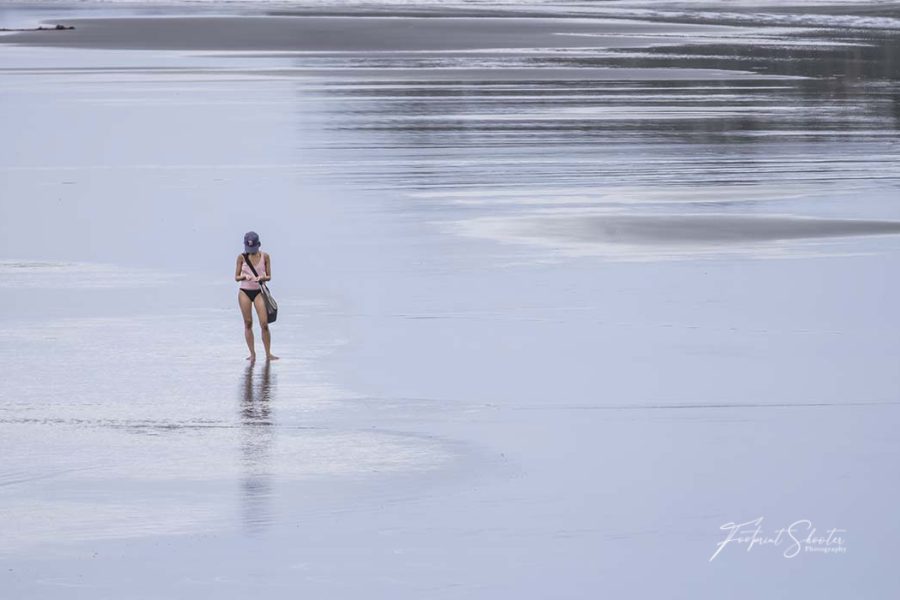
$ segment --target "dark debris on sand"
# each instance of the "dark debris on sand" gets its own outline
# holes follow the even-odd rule
[[[75,26],[59,25],[60,24],[53,26],[41,26],[36,28],[20,29],[14,29],[0,28],[0,32],[14,32],[37,31],[55,31],[74,30]]]

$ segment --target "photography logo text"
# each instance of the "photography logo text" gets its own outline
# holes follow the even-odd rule
[[[776,548],[786,558],[795,558],[799,553],[840,554],[846,553],[846,530],[834,527],[826,529],[818,529],[810,520],[804,519],[798,520],[784,527],[768,529],[763,526],[763,516],[753,520],[741,523],[728,522],[719,527],[724,533],[724,538],[716,544],[716,549],[708,561],[713,561],[727,547],[743,548],[747,552],[757,548]]]

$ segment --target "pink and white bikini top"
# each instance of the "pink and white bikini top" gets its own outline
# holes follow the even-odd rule
[[[264,255],[260,252],[248,255],[247,257],[253,264],[259,276],[267,276],[265,265],[265,260]],[[251,290],[256,290],[260,289],[260,285],[255,281],[242,280],[240,283],[240,288]],[[247,264],[246,260],[242,256],[242,274],[251,277],[255,276]],[[259,263],[257,266],[256,259],[259,255]]]

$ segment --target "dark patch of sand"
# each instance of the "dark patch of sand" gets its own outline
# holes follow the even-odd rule
[[[762,242],[872,235],[900,234],[900,222],[890,221],[810,218],[785,216],[720,215],[581,215],[564,217],[550,216],[519,219],[510,222],[509,229],[517,236],[540,238],[565,242],[640,245],[705,245]]]
[[[613,20],[595,20],[480,17],[476,18],[346,17],[267,17],[243,16],[239,17],[169,17],[82,19],[64,20],[61,24],[77,27],[73,30],[50,35],[45,32],[24,32],[2,37],[0,42],[27,45],[119,49],[233,51],[456,51],[463,50],[598,47],[611,48],[642,47],[658,41],[653,33],[724,32],[730,29],[720,27]]]

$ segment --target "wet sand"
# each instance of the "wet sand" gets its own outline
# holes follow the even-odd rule
[[[73,26],[74,30],[45,35],[49,32],[25,32],[0,38],[0,42],[45,46],[118,49],[177,50],[330,51],[406,51],[602,47],[633,47],[646,45],[656,39],[645,35],[663,33],[728,33],[728,27],[593,20],[480,17],[476,18],[446,16],[430,18],[354,16],[338,17],[304,15],[291,17],[275,16],[209,17],[84,19],[62,20],[59,24]]]
[[[550,212],[546,214],[520,218],[486,218],[462,223],[463,231],[471,235],[504,241],[551,245],[555,243],[601,252],[620,247],[619,257],[627,256],[627,248],[661,249],[730,252],[746,250],[760,254],[767,246],[771,249],[790,248],[790,244],[816,240],[863,236],[900,235],[900,221],[875,221],[836,219],[821,219],[787,216],[778,216],[687,214],[650,215],[588,214],[581,212],[568,217],[557,212]]]
[[[368,20],[317,18],[249,18],[214,18],[203,9],[29,8],[0,12],[5,26],[82,22],[64,47],[40,46],[45,38],[6,36],[0,58],[0,110],[8,116],[0,151],[0,356],[7,374],[0,384],[0,591],[14,598],[296,598],[480,598],[717,597],[888,598],[899,594],[893,561],[895,483],[889,476],[898,457],[898,317],[900,143],[897,38],[884,7],[710,3],[686,7],[584,3],[540,7],[569,17],[599,10],[604,19]],[[277,363],[248,365],[232,269],[245,230],[256,229],[271,257],[280,319],[272,327]],[[782,556],[786,546],[730,547],[710,563],[724,523],[762,518],[766,534],[806,518],[817,530],[846,529],[847,553]],[[461,15],[429,4],[421,12]],[[610,13],[627,19],[620,36]],[[324,37],[352,29],[353,39]]]

